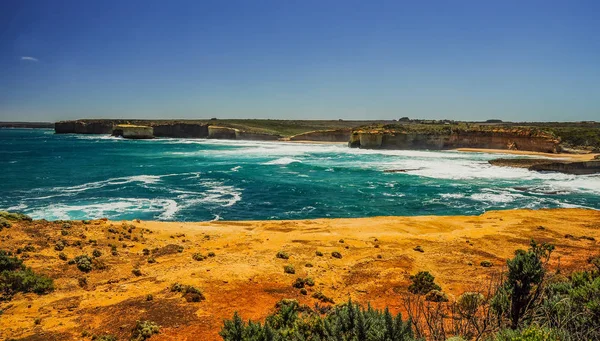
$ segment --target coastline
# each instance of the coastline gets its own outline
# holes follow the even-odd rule
[[[563,159],[573,161],[588,161],[593,160],[595,156],[600,154],[591,153],[585,154],[554,153],[548,153],[528,151],[514,150],[491,149],[473,148],[458,148],[453,150],[455,151],[464,152],[483,153],[498,154],[510,154],[515,155],[534,156],[550,158]]]
[[[478,216],[432,216],[353,218],[275,221],[227,221],[205,222],[109,221],[71,222],[66,235],[61,236],[62,222],[19,222],[0,232],[4,249],[11,250],[30,244],[36,251],[27,253],[26,265],[55,279],[56,290],[48,295],[18,294],[9,302],[1,302],[0,337],[24,337],[43,334],[46,339],[69,340],[80,336],[83,329],[95,334],[113,334],[121,338],[128,335],[136,320],[149,319],[161,325],[160,340],[191,340],[201,335],[206,340],[217,340],[222,321],[237,311],[246,319],[260,320],[273,311],[275,303],[285,297],[312,306],[318,301],[310,296],[318,290],[338,303],[349,299],[381,308],[387,305],[394,313],[402,310],[399,299],[410,282],[409,276],[420,270],[429,270],[447,293],[456,296],[480,285],[502,270],[504,262],[518,249],[526,249],[531,239],[553,243],[557,246],[552,262],[559,260],[561,268],[565,273],[585,265],[592,249],[598,245],[600,231],[594,222],[600,221],[600,211],[584,209],[501,210],[490,211]],[[60,239],[69,244],[63,251],[69,259],[98,250],[107,269],[83,273],[59,258],[54,245]],[[175,282],[199,287],[207,299],[199,303],[189,302],[167,289]],[[312,277],[317,284],[304,296],[291,285],[297,277]],[[198,252],[205,255],[212,251],[216,255],[197,262],[191,257]],[[284,273],[284,264],[295,267],[295,275]],[[289,253],[289,259],[276,258],[278,251]],[[485,259],[494,265],[488,268],[478,265]],[[117,255],[111,255],[110,244],[117,245]],[[342,259],[331,257],[333,251],[341,252]],[[78,278],[86,277],[86,285],[78,284]],[[141,275],[132,275],[132,269],[141,269]],[[149,257],[156,258],[156,263],[148,263]],[[154,295],[152,301],[145,300],[148,294]],[[421,246],[423,252],[414,251],[415,246]],[[85,241],[80,247],[75,246],[78,240]],[[36,326],[32,321],[39,318],[41,322]],[[144,249],[151,250],[149,256],[144,255]]]

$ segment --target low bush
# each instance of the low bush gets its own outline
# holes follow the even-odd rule
[[[441,291],[441,287],[434,282],[435,277],[426,271],[419,271],[416,275],[410,276],[412,282],[409,286],[408,289],[411,293],[415,294],[424,295],[428,293],[433,290]]]
[[[290,255],[283,251],[279,251],[276,255],[276,258],[285,259],[289,259]]]
[[[170,289],[173,292],[178,292],[182,293],[184,298],[189,302],[199,302],[204,301],[205,297],[201,291],[201,290],[195,287],[190,285],[186,285],[178,283],[174,283]]]
[[[312,297],[319,300],[320,301],[326,303],[334,303],[333,299],[330,298],[319,291],[313,293]]]
[[[331,256],[335,258],[341,259],[342,257],[341,253],[340,253],[336,251],[335,251],[331,253]]]
[[[8,299],[18,292],[22,292],[26,293],[31,292],[38,294],[45,294],[52,291],[54,288],[53,280],[50,278],[36,273],[31,269],[25,266],[21,260],[14,256],[9,252],[0,249],[0,294]]]
[[[316,253],[315,251],[316,256],[322,257],[323,255],[323,253],[322,252],[317,250]]]
[[[493,263],[487,260],[483,260],[485,261],[481,261],[480,264],[483,267],[492,267],[493,265]]]
[[[102,254],[99,250],[95,249],[92,252],[93,257],[101,257],[102,255]]]
[[[136,276],[142,276],[142,273],[140,269],[134,268],[136,269],[132,269],[132,274]]]
[[[132,332],[131,341],[143,341],[150,338],[155,334],[158,334],[160,331],[160,327],[155,323],[151,321],[137,321],[135,326]]]
[[[9,221],[32,221],[32,218],[24,214],[20,213],[11,213],[13,212],[0,211],[0,218],[2,218]]]
[[[197,261],[202,261],[206,259],[206,255],[205,257],[204,255],[200,253],[196,253],[192,255],[192,258]]]
[[[291,265],[288,265],[284,266],[284,273],[291,274],[295,274],[295,270],[293,266]]]
[[[74,262],[79,270],[83,272],[88,272],[92,271],[93,268],[92,263],[92,258],[87,255],[81,255],[76,257],[75,256]]]

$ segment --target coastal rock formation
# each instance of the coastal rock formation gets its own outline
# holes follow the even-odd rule
[[[439,131],[427,132],[372,130],[354,130],[348,146],[371,149],[378,149],[437,150],[463,148],[474,148],[520,150],[555,153],[560,151],[559,140],[547,135],[534,133],[522,130],[475,130],[469,131],[448,129]]]
[[[133,125],[121,124],[123,125],[116,125],[112,133],[113,136],[121,136],[128,139],[150,139],[154,138],[153,128],[149,126],[145,126]]]
[[[208,124],[186,123],[167,123],[165,124],[157,124],[153,126],[154,136],[157,137],[164,137],[187,138],[204,138],[208,137]]]
[[[270,134],[263,133],[249,132],[236,129],[235,132],[235,139],[240,140],[244,140],[267,141],[272,141],[280,139],[283,136]]]
[[[528,170],[541,171],[559,172],[562,173],[580,175],[593,174],[600,173],[600,161],[585,161],[581,162],[556,162],[544,163],[530,166]]]
[[[290,137],[289,140],[294,141],[309,141],[332,142],[347,142],[351,137],[351,129],[339,129],[335,130],[325,130],[313,131],[295,135]]]
[[[55,133],[60,134],[74,133],[79,134],[111,134],[113,130],[114,125],[125,123],[121,121],[89,121],[77,120],[75,121],[61,121],[55,123]]]
[[[532,171],[538,171],[557,172],[578,175],[593,174],[600,173],[600,161],[559,161],[547,159],[524,158],[506,159],[500,158],[502,159],[497,159],[488,161],[491,165],[508,167],[525,168]]]
[[[212,125],[208,127],[208,138],[211,139],[236,139],[236,129],[226,127],[216,126],[212,126]]]

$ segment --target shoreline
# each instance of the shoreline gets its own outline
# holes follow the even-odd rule
[[[553,243],[557,246],[551,262],[554,266],[559,258],[561,270],[567,273],[587,265],[587,259],[600,240],[600,229],[591,222],[600,221],[600,211],[588,209],[517,209],[487,212],[477,216],[424,216],[265,221],[176,222],[95,220],[87,222],[71,221],[66,229],[63,222],[21,221],[0,231],[4,249],[13,251],[26,245],[33,245],[34,251],[25,251],[27,266],[54,279],[55,290],[47,295],[18,294],[10,302],[1,302],[0,338],[21,338],[43,334],[46,339],[69,340],[80,337],[83,330],[97,335],[112,334],[121,339],[127,338],[137,320],[152,320],[161,326],[160,340],[181,340],[190,339],[218,340],[223,319],[229,319],[236,310],[244,319],[263,320],[281,299],[293,299],[312,307],[319,300],[311,296],[319,291],[339,304],[351,297],[354,302],[368,303],[379,310],[387,306],[394,313],[403,311],[399,300],[410,283],[410,275],[422,270],[430,271],[446,293],[455,297],[481,285],[503,269],[506,260],[518,249],[526,249],[531,239]],[[107,267],[85,273],[58,257],[61,252],[69,260],[84,254],[91,255],[94,249],[99,251],[98,260]],[[201,290],[206,299],[200,302],[188,302],[178,293],[168,289],[175,283],[195,286]],[[297,277],[312,277],[315,283],[305,296],[292,285]],[[54,247],[59,240],[67,245],[59,252]],[[283,272],[287,264],[295,269],[294,275]],[[283,260],[275,255],[282,250],[290,257]],[[493,267],[480,266],[483,261],[493,262]],[[199,260],[194,258],[197,253],[208,257]],[[332,252],[339,252],[342,258],[333,257]],[[139,269],[139,274],[132,273],[132,269]]]
[[[491,149],[475,148],[458,148],[456,149],[451,149],[454,151],[463,152],[478,153],[501,154],[521,155],[528,156],[535,156],[551,158],[558,159],[563,159],[573,161],[588,161],[593,160],[596,155],[600,155],[595,153],[581,154],[557,153],[547,153],[530,151],[514,150]]]

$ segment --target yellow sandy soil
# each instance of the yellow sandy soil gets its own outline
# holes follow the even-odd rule
[[[238,310],[245,319],[262,319],[273,310],[276,302],[284,298],[293,298],[312,307],[316,301],[310,294],[319,291],[341,303],[349,298],[381,308],[387,305],[393,311],[401,310],[400,298],[409,284],[409,276],[421,270],[430,270],[444,291],[454,296],[481,288],[492,275],[500,272],[506,259],[517,249],[527,247],[531,238],[555,243],[557,248],[552,261],[566,271],[587,266],[586,259],[598,251],[600,236],[600,211],[576,209],[494,211],[478,216],[381,217],[358,219],[320,219],[316,220],[183,223],[179,222],[124,222],[96,221],[86,224],[73,222],[67,236],[61,236],[62,223],[39,221],[17,224],[0,232],[0,248],[12,250],[30,243],[37,250],[26,253],[28,266],[55,279],[56,290],[48,295],[18,294],[9,302],[0,302],[0,339],[28,337],[27,340],[90,340],[80,336],[84,330],[96,335],[111,334],[127,340],[137,319],[153,320],[161,326],[161,333],[150,340],[216,340],[224,318],[229,318]],[[85,273],[59,259],[54,244],[62,238],[70,243],[63,251],[70,259],[98,248],[103,254],[98,258],[109,268]],[[199,303],[187,302],[181,295],[167,289],[175,282],[197,286],[207,298]],[[296,277],[312,277],[316,284],[306,297],[291,285]],[[193,260],[192,255],[199,252],[205,255],[214,251],[215,256],[202,261]],[[276,252],[284,250],[291,256],[288,260],[276,258]],[[294,266],[296,274],[284,274],[283,267],[288,264]],[[118,256],[111,255],[110,243],[118,245]],[[478,264],[486,259],[495,265],[486,269]],[[80,286],[77,279],[86,277],[88,285]],[[140,277],[131,273],[134,267],[143,271]],[[339,259],[330,256],[335,250],[344,257]],[[143,255],[143,248],[153,250],[150,256]],[[155,257],[157,263],[149,264],[148,257]],[[74,246],[77,240],[83,241],[83,247]],[[148,293],[153,295],[153,301],[145,300]],[[412,250],[420,245],[424,252]],[[184,246],[178,253],[177,246]]]
[[[469,148],[459,148],[455,151],[466,152],[495,153],[502,154],[525,155],[537,156],[555,158],[565,159],[571,161],[586,161],[593,160],[595,156],[600,154],[595,154],[591,153],[587,154],[579,154],[557,153],[548,153],[528,151],[512,150],[491,149]]]

